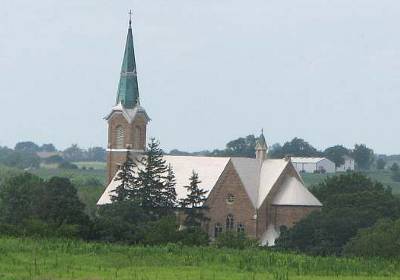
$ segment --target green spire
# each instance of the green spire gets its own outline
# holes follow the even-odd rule
[[[139,98],[139,94],[137,78],[136,65],[134,52],[133,41],[132,29],[131,24],[131,19],[130,19],[125,49],[124,56],[122,64],[120,78],[116,103],[118,104],[120,103],[126,108],[133,108],[137,105]]]

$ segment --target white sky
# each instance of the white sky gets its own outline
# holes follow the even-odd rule
[[[77,142],[84,147],[95,145],[106,146],[106,124],[103,118],[114,104],[127,29],[128,9],[134,9],[134,37],[141,101],[151,118],[150,135],[159,138],[165,149],[196,150],[222,148],[229,140],[252,133],[257,134],[263,126],[269,144],[290,140],[294,137],[302,137],[318,148],[341,144],[351,147],[356,143],[364,143],[381,153],[400,153],[399,143],[400,63],[400,1],[378,0],[305,0],[299,1],[265,0],[241,1],[229,0],[186,0],[116,1],[96,0],[40,1],[0,0],[0,145],[14,146],[17,141],[30,140],[40,143],[52,142],[60,149]]]

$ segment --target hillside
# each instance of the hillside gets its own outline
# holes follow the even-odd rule
[[[144,279],[148,280],[159,279],[256,279],[284,280],[289,279],[366,279],[397,279],[400,275],[400,263],[382,260],[370,260],[327,257],[312,257],[299,255],[278,253],[260,249],[241,250],[187,247],[181,247],[177,245],[170,245],[158,247],[124,246],[66,240],[22,239],[1,237],[0,242],[0,279],[6,280],[23,279],[119,279]]]
[[[392,175],[391,171],[387,170],[375,170],[371,171],[367,171],[361,172],[373,180],[380,182],[386,186],[391,187],[394,194],[399,195],[400,195],[400,182],[396,182],[392,180],[391,175]],[[301,175],[306,185],[306,186],[311,187],[309,186],[315,185],[322,182],[326,177],[336,175],[341,173],[331,174],[319,174],[303,173]]]

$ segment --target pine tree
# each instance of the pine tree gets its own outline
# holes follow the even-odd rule
[[[190,181],[189,185],[185,187],[188,193],[186,199],[181,199],[180,204],[184,209],[186,216],[184,224],[188,227],[200,227],[202,223],[207,220],[207,218],[204,213],[207,208],[204,203],[207,199],[206,195],[207,191],[201,189],[199,185],[201,182],[197,173],[193,170],[192,175],[189,179]]]
[[[155,210],[163,207],[164,178],[168,168],[167,168],[165,160],[163,158],[163,151],[159,146],[159,142],[152,138],[149,144],[144,156],[141,161],[143,168],[139,170],[137,180],[139,187],[139,191],[138,191],[142,207],[155,214]]]
[[[177,202],[177,196],[175,186],[176,188],[176,182],[175,175],[173,171],[172,166],[169,164],[167,168],[167,174],[165,178],[165,180],[163,192],[163,207],[167,208],[168,209],[172,209],[176,206]]]
[[[135,169],[136,165],[134,161],[131,157],[128,150],[126,160],[118,171],[116,176],[114,180],[117,181],[121,181],[117,187],[114,191],[116,195],[111,195],[111,200],[114,202],[121,201],[125,201],[133,197],[136,189],[136,184]]]

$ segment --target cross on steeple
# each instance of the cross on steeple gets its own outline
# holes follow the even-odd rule
[[[132,12],[130,9],[128,15],[129,13],[129,26],[131,29],[131,25],[132,19],[131,21],[132,17]]]

